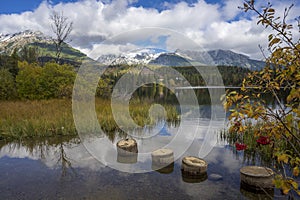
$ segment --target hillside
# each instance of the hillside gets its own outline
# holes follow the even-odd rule
[[[39,60],[44,61],[52,60],[55,56],[55,45],[51,37],[45,36],[41,31],[35,31],[27,30],[12,34],[0,34],[0,54],[11,55],[15,51],[20,52],[23,47],[36,47],[38,51],[39,56]],[[63,62],[75,63],[79,64],[86,56],[85,54],[65,43],[63,45],[61,57]]]

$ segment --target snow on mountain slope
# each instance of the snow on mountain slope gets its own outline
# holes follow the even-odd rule
[[[45,36],[42,32],[38,31],[35,31],[27,30],[25,31],[24,31],[12,34],[0,34],[0,53],[2,53],[11,54],[16,48],[20,48],[28,44],[36,42],[43,43],[52,43],[52,39],[49,37]]]
[[[153,60],[154,60],[162,54],[167,52],[161,49],[151,48],[146,48],[144,49],[140,49],[119,55],[110,54],[101,56],[96,60],[99,62],[106,65],[116,65],[125,64],[129,65],[142,64],[147,64]]]

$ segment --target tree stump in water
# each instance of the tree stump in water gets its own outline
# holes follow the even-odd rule
[[[156,150],[151,153],[152,159],[152,163],[153,163],[160,165],[165,165],[165,166],[170,164],[174,162],[174,155],[173,150],[169,149],[160,149]]]
[[[138,149],[136,140],[132,139],[124,139],[117,142],[117,151],[119,155],[126,156],[131,156],[138,153]]]
[[[240,169],[241,185],[244,189],[255,190],[273,189],[274,187],[273,181],[274,173],[272,169],[266,167],[256,166],[246,166]]]
[[[187,178],[194,178],[198,179],[202,177],[201,176],[206,174],[206,176],[207,179],[207,175],[206,173],[208,164],[207,163],[206,161],[197,157],[189,156],[182,158],[182,165],[181,167],[182,175]]]
[[[124,139],[117,142],[117,151],[118,153],[117,158],[117,162],[121,163],[132,164],[137,162],[138,151],[137,144],[136,140],[132,139]]]
[[[174,154],[172,149],[157,149],[151,153],[152,161],[152,169],[160,173],[164,174],[168,174],[173,172],[174,168]]]
[[[206,180],[208,176],[207,175],[207,167],[208,165],[205,160],[201,159],[197,157],[189,156],[182,158],[182,164],[181,168],[182,174],[182,179],[184,182],[193,183],[198,183]]]
[[[174,155],[173,150],[169,149],[159,149],[157,150],[156,150],[151,153],[152,159],[152,169],[157,171],[161,173],[169,173],[173,172],[174,166]]]

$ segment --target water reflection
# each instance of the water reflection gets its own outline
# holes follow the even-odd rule
[[[43,141],[24,141],[21,143],[15,142],[6,144],[1,142],[0,157],[0,195],[1,199],[14,199],[19,198],[24,192],[29,199],[44,198],[57,198],[70,199],[93,198],[100,197],[104,199],[124,199],[124,196],[132,196],[132,198],[139,198],[147,194],[147,199],[200,199],[220,199],[218,198],[236,199],[253,198],[249,197],[250,193],[240,189],[239,171],[240,167],[244,165],[242,158],[237,157],[232,153],[232,149],[226,148],[224,143],[221,141],[205,159],[209,163],[207,174],[218,174],[222,176],[222,180],[207,179],[207,176],[192,180],[187,177],[182,177],[180,167],[181,159],[178,160],[166,167],[153,172],[142,174],[133,174],[120,172],[106,167],[93,158],[85,149],[78,138],[70,138],[61,137],[57,138],[53,138]],[[183,156],[190,155],[194,155],[198,150],[197,146],[201,141],[197,140],[193,144]],[[257,195],[252,192],[251,195],[258,198],[262,196],[262,194]],[[23,181],[30,181],[29,185],[25,188],[26,183]],[[278,191],[275,191],[274,196],[278,195]],[[39,188],[39,192],[36,192],[36,188]]]
[[[164,174],[169,174],[173,172],[174,170],[174,162],[172,162],[172,163],[166,166],[160,166],[154,163],[152,163],[152,170],[153,170],[159,173]]]
[[[7,157],[11,158],[15,158],[35,160],[39,160],[48,167],[52,169],[61,168],[62,176],[66,174],[68,169],[74,172],[74,168],[83,167],[87,167],[92,170],[96,170],[105,166],[98,162],[89,154],[81,143],[79,137],[65,137],[53,137],[44,139],[36,140],[26,140],[19,142],[13,142],[5,144],[4,142],[0,143],[1,145],[0,154],[0,158]]]
[[[211,107],[207,105],[203,105],[186,113],[190,120],[186,122],[184,129],[185,133],[193,132],[192,127],[197,126],[199,131],[194,137],[186,134],[184,139],[192,143],[186,151],[180,147],[180,143],[177,144],[178,150],[174,149],[174,157],[179,156],[175,162],[163,168],[158,168],[152,164],[151,157],[144,157],[143,153],[150,152],[163,147],[175,138],[178,126],[161,121],[158,127],[163,127],[158,134],[150,138],[137,138],[139,153],[135,158],[124,158],[117,154],[116,141],[125,138],[122,134],[109,134],[105,137],[89,138],[89,141],[97,151],[101,152],[102,160],[110,162],[99,162],[87,151],[78,137],[59,137],[8,143],[0,142],[0,199],[129,199],[139,199],[147,197],[147,199],[268,199],[270,195],[252,193],[244,190],[240,185],[240,177],[239,170],[243,165],[251,164],[252,160],[239,153],[235,153],[232,147],[215,137],[212,142],[216,144],[212,151],[204,158],[208,163],[208,169],[206,175],[197,179],[190,179],[181,175],[181,159],[185,156],[198,156],[201,147],[207,145],[203,143],[209,128],[213,132],[219,132],[225,125],[211,114]],[[121,165],[129,170],[131,165],[138,165],[142,169],[149,169],[149,173],[134,174],[122,172],[106,167],[110,164]],[[217,174],[223,178],[216,180],[208,177],[212,174]],[[282,197],[277,189],[270,197]],[[201,118],[194,118],[196,112],[200,112]],[[109,149],[105,147],[113,145],[114,149]],[[138,135],[140,130],[133,134]]]
[[[182,180],[187,183],[199,183],[204,181],[207,180],[208,176],[207,173],[201,174],[202,175],[191,176],[184,173],[182,173]]]

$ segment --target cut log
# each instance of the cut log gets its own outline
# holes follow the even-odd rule
[[[242,168],[241,167],[240,172],[241,184],[245,189],[248,188],[251,190],[256,190],[273,189],[274,187],[273,181],[274,173],[272,169],[266,167],[256,166],[246,166]]]
[[[124,139],[117,142],[117,151],[119,155],[124,156],[131,156],[138,153],[138,149],[136,140],[132,139]]]
[[[196,176],[201,175],[205,173],[206,173],[208,164],[207,163],[206,161],[197,157],[189,156],[182,158],[182,163],[181,167],[182,173],[183,174],[186,176]]]

